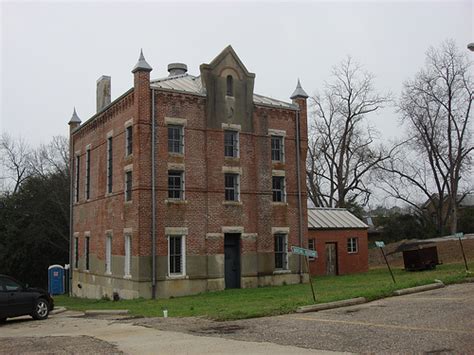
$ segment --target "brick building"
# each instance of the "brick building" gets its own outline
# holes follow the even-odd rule
[[[150,80],[151,67],[142,54],[133,70],[134,86],[112,102],[110,98],[110,77],[104,76],[97,81],[97,113],[82,124],[75,111],[70,121],[72,181],[72,226],[71,235],[72,291],[76,296],[96,298],[117,293],[121,298],[177,296],[227,288],[252,287],[307,281],[300,257],[289,253],[291,245],[307,246],[307,221],[305,179],[305,165],[307,146],[307,95],[298,83],[289,103],[258,95],[253,92],[255,74],[249,72],[229,45],[211,63],[200,65],[200,76],[188,75],[186,65],[179,63],[168,64],[169,77]]]
[[[348,211],[344,209],[334,208],[310,208],[308,212],[308,247],[318,252],[318,258],[309,261],[311,275],[340,275],[364,272],[368,271],[368,226]]]

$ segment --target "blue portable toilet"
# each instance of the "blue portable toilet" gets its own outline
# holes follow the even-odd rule
[[[48,292],[52,295],[59,295],[64,294],[64,267],[60,265],[51,265],[48,269]]]

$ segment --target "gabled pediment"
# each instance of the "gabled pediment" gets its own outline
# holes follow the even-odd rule
[[[200,67],[201,71],[208,70],[214,72],[218,72],[227,69],[233,69],[237,71],[240,75],[238,76],[245,76],[251,78],[255,78],[255,74],[249,72],[234,50],[231,45],[229,45],[220,52],[209,64],[202,64]],[[239,79],[243,79],[242,77]]]

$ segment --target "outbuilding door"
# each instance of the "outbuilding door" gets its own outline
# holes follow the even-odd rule
[[[225,234],[224,244],[225,264],[225,289],[234,288],[240,288],[240,234]]]
[[[337,275],[338,271],[337,258],[337,243],[326,243],[325,245],[326,257],[326,274],[329,275]]]

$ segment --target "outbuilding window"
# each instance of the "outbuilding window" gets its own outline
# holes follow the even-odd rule
[[[315,248],[315,239],[308,239],[308,248],[309,250],[313,250],[314,252]],[[311,260],[315,260],[315,258],[313,257],[309,257],[310,262]]]
[[[358,251],[358,238],[348,238],[347,241],[347,249],[348,253],[357,253]]]

